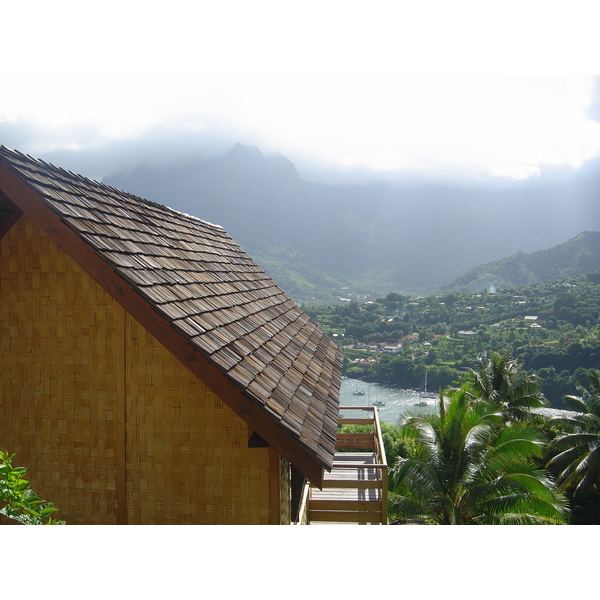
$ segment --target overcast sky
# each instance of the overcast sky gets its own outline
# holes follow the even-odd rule
[[[593,3],[574,0],[560,3],[520,2],[441,2],[263,1],[161,2],[44,0],[24,3],[2,2],[3,65],[0,71],[0,143],[42,157],[63,149],[91,150],[111,143],[194,133],[207,139],[224,138],[257,145],[265,152],[281,152],[296,163],[313,162],[330,167],[421,174],[522,179],[535,177],[543,165],[578,165],[600,154],[600,125],[597,81],[592,75],[599,55]]]

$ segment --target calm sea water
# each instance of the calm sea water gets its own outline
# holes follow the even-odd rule
[[[379,406],[378,410],[380,419],[389,423],[396,425],[401,417],[426,414],[438,411],[438,398],[421,399],[417,390],[404,389],[372,383],[368,383],[344,377],[342,381],[340,396],[340,406],[371,406],[376,402],[383,402],[386,406]],[[550,416],[572,416],[576,413],[555,409],[538,409],[541,413]],[[416,406],[420,401],[425,401],[427,406]],[[362,391],[365,395],[353,395],[357,391]],[[351,416],[347,412],[345,416]]]
[[[348,378],[343,378],[340,395],[340,406],[371,406],[376,402],[384,402],[385,406],[379,406],[378,410],[380,419],[392,424],[397,424],[400,417],[404,415],[420,415],[437,411],[437,398],[421,399],[418,391],[393,387],[374,383],[368,383]],[[423,400],[427,402],[427,406],[415,406]],[[363,391],[364,395],[353,395],[357,391]]]

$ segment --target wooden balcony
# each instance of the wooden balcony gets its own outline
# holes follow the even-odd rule
[[[337,433],[336,450],[332,472],[325,474],[323,490],[310,486],[307,498],[308,524],[387,524],[387,464],[377,409],[377,407],[340,407],[339,426],[350,424],[365,425],[366,433]]]

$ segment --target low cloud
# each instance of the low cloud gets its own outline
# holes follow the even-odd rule
[[[600,122],[600,75],[594,78],[594,83],[592,87],[592,95],[590,103],[588,110],[588,114],[590,118],[597,122]]]

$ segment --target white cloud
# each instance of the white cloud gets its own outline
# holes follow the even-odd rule
[[[292,2],[202,2],[193,4],[174,0],[167,5],[125,0],[86,3],[58,0],[54,2],[13,3],[5,9],[5,22],[22,25],[7,28],[2,44],[12,50],[0,72],[0,123],[27,124],[37,132],[38,148],[87,146],[113,139],[134,138],[156,127],[236,132],[243,141],[257,143],[266,149],[345,167],[490,175],[519,178],[535,174],[543,163],[577,165],[600,152],[600,124],[585,116],[592,91],[592,78],[583,76],[419,76],[419,66],[482,65],[492,71],[501,56],[517,49],[520,62],[526,66],[531,55],[537,60],[542,49],[561,66],[568,64],[555,53],[556,36],[571,25],[569,13],[535,12],[529,3],[491,5],[486,13],[478,2],[461,3],[475,24],[462,24],[457,6],[433,2],[414,3]],[[580,52],[591,31],[577,1],[571,11],[580,27],[573,47]],[[525,25],[534,20],[544,43],[540,45]],[[511,38],[507,27],[514,26],[516,14],[520,18]]]

